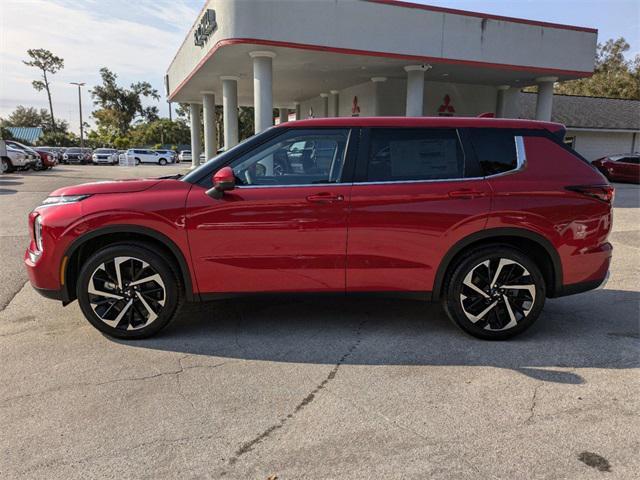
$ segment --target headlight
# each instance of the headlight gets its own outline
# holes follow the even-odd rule
[[[43,251],[42,236],[42,219],[41,215],[37,215],[34,220],[34,238],[38,251],[41,252]]]
[[[55,205],[73,203],[78,202],[90,196],[86,194],[84,195],[58,196],[51,196],[46,198],[42,203],[42,205]]]
[[[63,158],[66,159],[68,159],[68,155],[67,154],[63,154]]]

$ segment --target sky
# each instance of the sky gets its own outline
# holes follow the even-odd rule
[[[91,99],[87,89],[99,82],[99,69],[105,65],[118,75],[119,83],[126,85],[145,79],[164,95],[163,79],[167,68],[203,5],[205,0],[0,0],[0,117],[5,117],[19,105],[48,108],[46,93],[34,91],[30,83],[40,75],[37,70],[23,64],[28,48],[46,48],[64,59],[66,67],[51,79],[55,117],[67,120],[74,131],[79,127],[77,88],[68,82],[86,82],[83,92],[83,118],[91,124]],[[599,41],[624,36],[631,45],[630,57],[640,52],[640,0],[413,0],[419,3],[529,19],[597,28]],[[157,104],[162,116],[168,116],[168,106],[164,97]]]

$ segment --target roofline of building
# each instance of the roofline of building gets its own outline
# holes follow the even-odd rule
[[[577,98],[591,98],[609,100],[625,101],[634,102],[640,102],[639,99],[620,98],[614,97],[597,96],[581,95],[567,94],[559,93],[554,93],[554,96],[570,97]],[[520,93],[535,95],[537,95],[537,92],[527,92],[523,91]]]
[[[183,87],[213,55],[216,51],[223,47],[238,44],[249,44],[327,52],[349,55],[358,55],[400,59],[411,61],[471,66],[516,71],[522,71],[540,74],[570,75],[577,77],[590,77],[594,72],[568,70],[540,67],[494,63],[480,61],[423,56],[385,52],[354,49],[280,41],[251,38],[231,38],[218,41],[198,63],[190,73],[169,95],[168,99],[170,102]]]
[[[399,0],[363,0],[372,3],[385,4],[398,7],[418,9],[442,13],[447,13],[457,15],[469,16],[478,18],[512,22],[536,26],[594,33],[598,33],[598,29],[594,28],[562,24],[511,17],[463,10],[420,4]]]

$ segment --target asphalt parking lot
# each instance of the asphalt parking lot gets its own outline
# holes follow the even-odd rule
[[[65,308],[36,294],[27,282],[21,259],[27,243],[26,214],[57,187],[99,179],[168,174],[188,166],[132,167],[60,166],[51,171],[20,173],[0,177],[0,236],[2,280],[0,294],[0,478],[185,478],[280,479],[633,479],[640,470],[639,448],[640,187],[618,184],[612,241],[615,248],[611,279],[603,290],[549,301],[534,328],[512,341],[499,343],[475,340],[452,326],[438,306],[399,300],[238,300],[187,306],[181,318],[154,339],[134,342],[117,341],[103,336],[84,320],[76,303]]]

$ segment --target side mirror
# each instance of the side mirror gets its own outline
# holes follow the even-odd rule
[[[221,199],[225,191],[229,191],[235,189],[235,178],[233,170],[228,166],[222,168],[215,173],[212,181],[213,187],[206,192],[207,195],[215,199]]]

